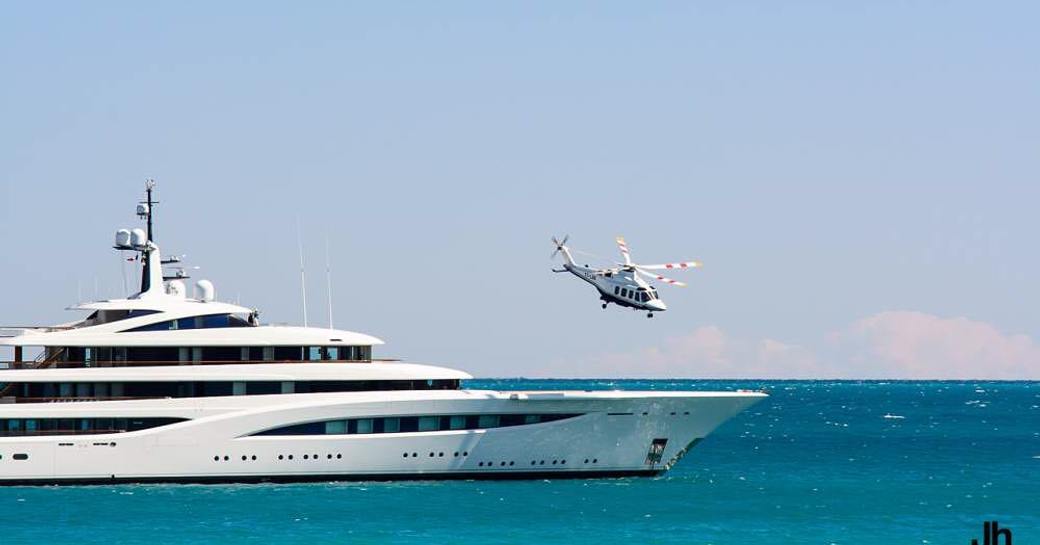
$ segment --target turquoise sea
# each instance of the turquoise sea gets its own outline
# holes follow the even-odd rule
[[[1040,382],[627,381],[471,380],[468,387],[504,389],[767,389],[773,396],[722,426],[662,478],[583,480],[324,483],[292,485],[146,485],[0,488],[0,542],[5,544],[232,543],[566,543],[570,545],[615,543],[968,544],[974,536],[981,540],[982,521],[995,519],[1012,530],[1016,544],[1040,543]]]

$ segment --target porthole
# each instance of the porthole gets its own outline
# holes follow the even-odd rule
[[[479,467],[483,467],[484,463],[485,462],[479,462],[478,465]]]
[[[219,456],[214,456],[214,461],[219,461]]]
[[[439,452],[438,455],[438,457],[444,457],[444,452]]]
[[[532,466],[536,465],[536,461],[534,460],[532,460],[531,463]]]
[[[229,456],[225,455],[223,458],[224,461],[228,461],[229,460]]]
[[[464,456],[468,456],[468,451],[464,451],[462,455]]]
[[[289,454],[291,455],[288,455],[288,460],[293,460],[293,455]]]
[[[430,452],[429,454],[429,458],[430,456],[431,458],[435,456],[435,453],[434,452]]]
[[[417,453],[415,452],[413,452],[412,455],[412,457],[417,457]]]
[[[584,463],[587,464],[589,463],[589,459],[585,458],[587,459],[584,459]]]
[[[561,465],[565,465],[566,464],[566,460],[562,460],[561,463]]]
[[[592,461],[593,464],[594,462],[594,464],[598,462],[598,459],[594,458]]]
[[[407,453],[403,453],[403,457],[406,458],[408,457],[408,453],[406,452]]]
[[[246,461],[248,456],[244,455],[241,457],[242,461]]]
[[[500,464],[501,466],[505,466],[506,464],[505,460],[504,462],[503,460]]]
[[[257,458],[257,456],[256,455],[252,455],[251,458],[251,460],[255,461]]]
[[[303,454],[303,459],[306,460],[310,457],[306,454],[304,456]]]
[[[284,458],[284,456],[282,455],[278,455],[278,460],[283,460]]]
[[[457,450],[455,453],[454,451],[454,457],[459,457],[459,453],[460,454]]]
[[[29,458],[28,454],[24,453],[17,453],[13,455],[13,459],[16,460],[26,460]]]
[[[509,466],[514,466],[515,464],[515,462],[514,461],[510,461],[509,464]]]
[[[336,457],[337,459],[341,459],[342,458],[342,454],[337,454]]]
[[[539,463],[539,465],[545,465],[545,461],[543,460],[542,459]]]
[[[317,454],[313,454],[312,456],[314,460],[318,459],[318,455]]]
[[[327,458],[331,460],[333,458],[332,454],[328,454]]]
[[[690,415],[690,412],[688,411],[684,411],[684,413],[682,414],[686,415]]]
[[[552,460],[552,464],[555,465],[557,464],[557,460]]]

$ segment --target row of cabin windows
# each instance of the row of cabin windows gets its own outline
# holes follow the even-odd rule
[[[185,421],[189,419],[170,417],[147,417],[113,418],[36,418],[14,419],[0,419],[0,436],[64,435],[79,434],[117,433],[143,430]]]
[[[644,290],[636,290],[614,286],[614,294],[624,298],[632,299],[637,302],[646,302],[652,299],[656,299],[657,295],[655,291],[648,292]]]
[[[475,430],[551,422],[579,416],[581,414],[490,414],[486,415],[442,415],[363,418],[322,421],[286,426],[260,432],[253,435],[330,435],[396,433],[460,430]]]
[[[122,331],[126,332],[163,331],[190,329],[202,329],[236,327],[248,327],[253,326],[248,321],[230,314],[214,314],[182,318],[150,324],[129,329]]]
[[[13,383],[4,388],[8,395],[26,399],[60,400],[122,398],[173,398],[300,393],[316,393],[397,390],[450,390],[459,388],[459,380],[438,379],[434,380],[381,380],[359,381],[203,381],[181,382],[113,382]]]
[[[89,364],[96,362],[183,362],[206,361],[371,361],[371,346],[291,346],[241,347],[231,346],[229,347],[65,347],[62,361]],[[53,352],[61,349],[52,347],[47,350]]]

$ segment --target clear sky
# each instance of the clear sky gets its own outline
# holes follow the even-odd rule
[[[120,295],[120,258],[109,248],[115,228],[137,226],[132,212],[147,176],[159,180],[158,240],[167,253],[184,253],[216,285],[219,298],[262,308],[264,321],[301,322],[295,221],[304,229],[311,324],[325,322],[324,239],[331,240],[335,326],[375,334],[388,342],[377,354],[464,368],[480,376],[1040,377],[1037,232],[1040,191],[1040,9],[1035,2],[707,2],[529,3],[9,2],[0,7],[0,273],[4,286],[0,324],[55,323],[73,317],[61,309],[82,297]],[[591,286],[551,271],[549,236],[566,234],[575,248],[614,260],[614,235],[625,235],[638,262],[700,258],[705,268],[683,275],[690,288],[659,287],[670,310],[651,319],[631,310],[601,309]]]

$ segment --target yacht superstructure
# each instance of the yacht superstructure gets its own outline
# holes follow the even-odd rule
[[[150,184],[147,198],[137,210],[149,228],[117,231],[115,248],[136,252],[142,264],[141,291],[127,298],[92,302],[72,307],[89,313],[86,319],[58,326],[20,329],[0,342],[14,350],[14,360],[0,370],[0,484],[143,482],[230,482],[356,479],[590,477],[658,474],[670,468],[690,447],[730,417],[766,396],[760,392],[496,391],[463,389],[460,383],[471,375],[443,367],[373,359],[372,349],[383,341],[362,333],[321,328],[262,325],[253,309],[216,301],[212,284],[200,280],[192,297],[187,296],[184,274],[163,275],[163,266],[177,261],[162,258],[152,235],[154,203]],[[39,357],[27,361],[25,348],[39,349]]]

